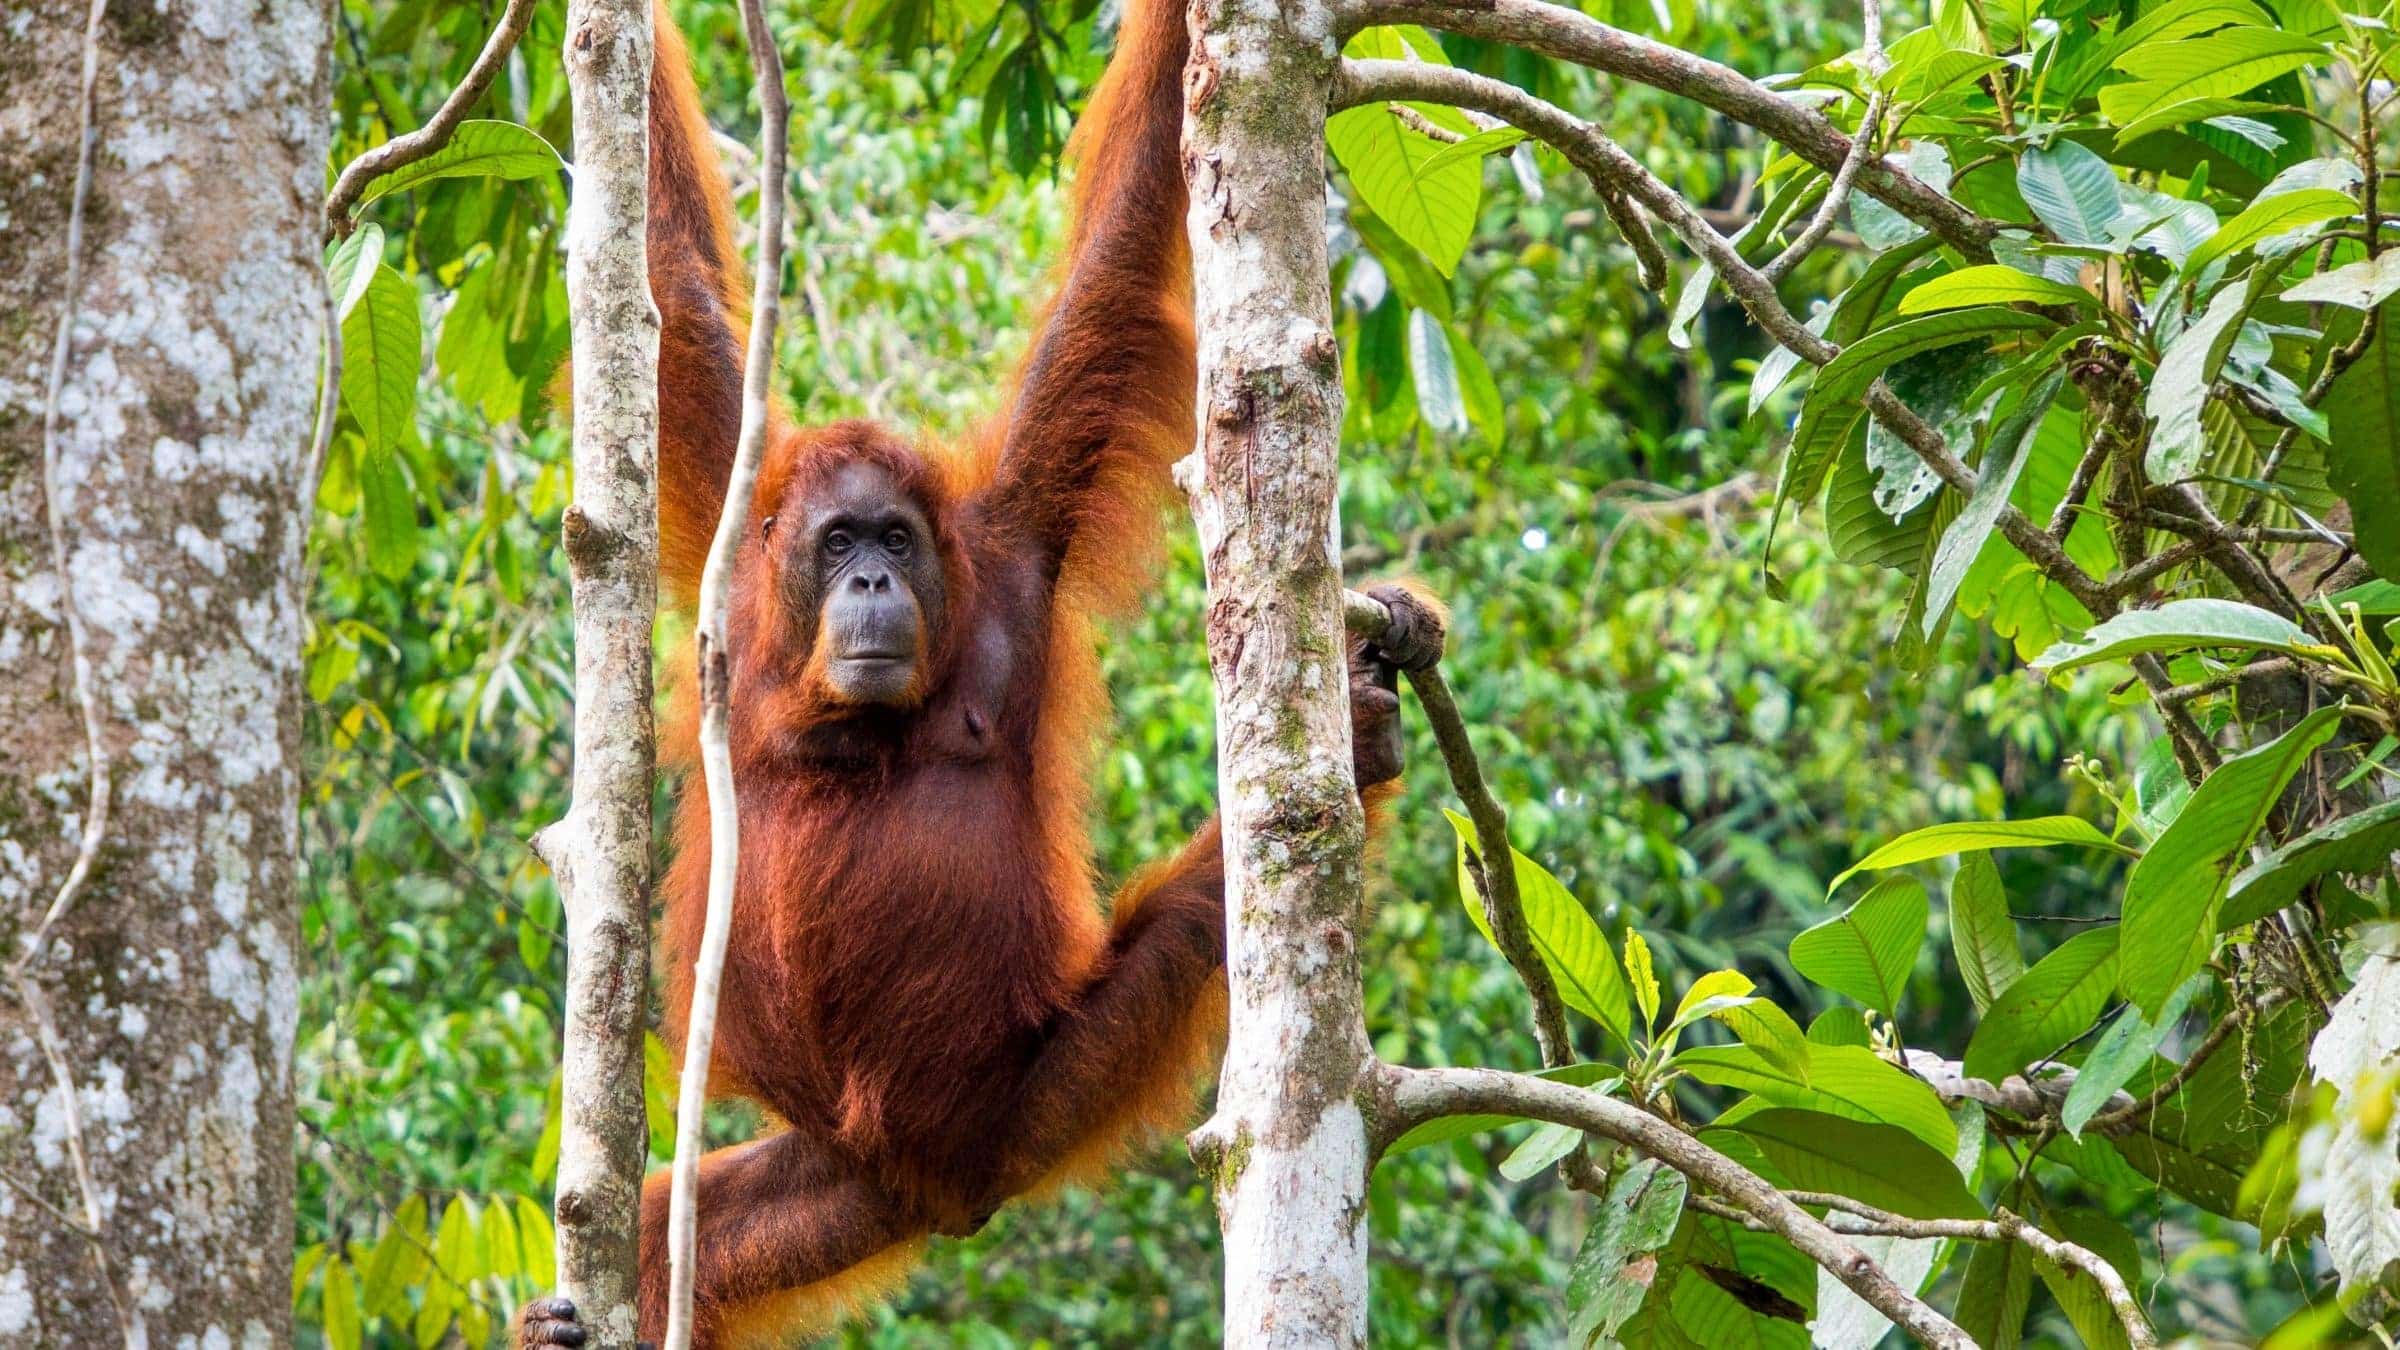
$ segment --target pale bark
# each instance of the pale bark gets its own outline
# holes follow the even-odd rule
[[[1320,0],[1201,0],[1195,7],[1185,144],[1199,342],[1200,472],[1189,485],[1209,577],[1208,643],[1217,690],[1218,765],[1227,883],[1231,1025],[1215,1117],[1195,1135],[1195,1149],[1212,1169],[1225,1236],[1225,1336],[1228,1346],[1356,1346],[1365,1342],[1367,1125],[1358,1097],[1372,1057],[1364,1034],[1356,928],[1361,905],[1363,822],[1351,780],[1340,569],[1331,545],[1341,399],[1339,355],[1331,324],[1324,232],[1323,112],[1333,70],[1334,16]]]
[[[694,626],[701,705],[699,744],[710,815],[710,870],[702,942],[696,957],[680,1084],[669,1220],[671,1279],[666,1350],[687,1350],[692,1341],[696,1263],[697,1188],[710,1066],[722,972],[730,935],[740,848],[738,811],[729,736],[729,652],[727,632],[735,557],[746,529],[767,428],[779,313],[788,103],[783,87],[783,67],[761,0],[740,0],[761,107],[760,210],[751,327],[745,359],[742,415],[735,460],[701,582]]]
[[[0,1342],[272,1345],[290,1340],[303,540],[323,310],[315,215],[327,149],[329,13],[323,4],[278,0],[236,11],[111,5],[94,32],[88,163],[84,162],[86,5],[12,2],[0,16],[0,718],[0,959],[23,970],[0,1000]]]
[[[555,873],[567,920],[569,948],[562,1069],[562,1123],[556,1205],[559,1290],[576,1304],[598,1347],[632,1346],[639,1205],[647,1136],[642,1085],[648,986],[647,908],[651,881],[651,795],[655,755],[651,634],[656,601],[657,312],[650,298],[646,252],[647,114],[652,35],[649,0],[570,0],[564,55],[572,103],[576,172],[566,235],[572,345],[575,496],[563,526],[575,607],[576,697],[572,807],[536,841]]]

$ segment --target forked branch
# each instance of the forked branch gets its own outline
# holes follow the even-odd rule
[[[464,79],[425,125],[364,152],[343,169],[328,195],[324,210],[326,237],[346,237],[355,226],[350,213],[367,187],[376,179],[434,154],[449,143],[459,124],[493,83],[528,26],[535,7],[535,0],[511,0]]]

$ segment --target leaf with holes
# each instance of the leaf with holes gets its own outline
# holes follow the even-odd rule
[[[1619,1168],[1575,1258],[1566,1294],[1570,1317],[1570,1345],[1584,1346],[1611,1336],[1639,1309],[1650,1290],[1659,1265],[1653,1254],[1671,1239],[1683,1208],[1687,1184],[1683,1175],[1656,1159],[1642,1158]]]

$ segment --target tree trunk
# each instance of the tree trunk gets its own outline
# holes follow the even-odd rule
[[[647,1017],[652,785],[655,755],[651,658],[657,559],[656,487],[658,315],[650,296],[646,256],[647,116],[653,41],[649,0],[570,0],[564,56],[572,101],[575,168],[566,261],[572,343],[574,497],[563,523],[575,614],[576,682],[572,807],[535,842],[555,873],[568,924],[569,955],[562,1064],[562,1127],[556,1205],[559,1287],[593,1330],[593,1350],[617,1350],[634,1344],[638,1220],[647,1135],[643,1089],[643,1032]]]
[[[19,0],[0,14],[0,720],[0,964],[23,972],[0,987],[0,1277],[0,1343],[274,1345],[290,1340],[300,680],[305,467],[312,436],[325,308],[316,237],[327,145],[329,9],[317,0],[275,0],[224,14],[111,3],[93,36],[90,169],[76,210],[86,82],[87,5]],[[87,738],[96,737],[108,776],[96,779]]]
[[[1199,349],[1202,481],[1189,484],[1211,587],[1207,637],[1218,694],[1219,778],[1227,872],[1231,1022],[1216,1115],[1193,1139],[1213,1171],[1225,1239],[1225,1337],[1227,1346],[1359,1346],[1366,1340],[1366,1124],[1358,1098],[1371,1053],[1364,1033],[1356,929],[1361,906],[1363,822],[1352,782],[1340,568],[1332,544],[1341,394],[1339,354],[1331,323],[1324,235],[1323,117],[1333,66],[1332,12],[1315,0],[1202,0],[1196,6],[1185,145]]]

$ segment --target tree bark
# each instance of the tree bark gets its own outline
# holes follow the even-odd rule
[[[1202,409],[1198,481],[1187,481],[1209,576],[1208,646],[1218,694],[1219,776],[1227,882],[1231,1024],[1215,1117],[1193,1136],[1195,1152],[1212,1171],[1225,1237],[1225,1338],[1227,1346],[1360,1346],[1367,1331],[1367,1123],[1359,1101],[1371,1058],[1363,1026],[1356,930],[1361,907],[1363,822],[1351,776],[1341,575],[1332,540],[1341,398],[1339,354],[1332,328],[1324,236],[1323,119],[1336,49],[1334,14],[1321,0],[1202,0],[1195,6],[1185,142]]]
[[[0,1311],[0,1342],[17,1345],[278,1345],[291,1339],[300,692],[306,460],[313,435],[324,307],[315,218],[327,154],[329,11],[323,3],[276,0],[222,15],[112,3],[87,35],[87,5],[14,1],[0,15],[0,727],[0,963],[18,976],[0,983]]]
[[[562,1064],[562,1125],[556,1203],[559,1289],[577,1305],[597,1347],[614,1350],[634,1344],[638,1219],[647,1134],[643,1092],[643,1040],[648,994],[647,912],[651,877],[651,797],[654,767],[652,624],[656,602],[657,311],[650,298],[646,250],[647,108],[653,44],[649,0],[570,0],[565,41],[576,167],[567,236],[573,392],[575,498],[562,523],[575,609],[576,705],[571,811],[536,840],[556,876],[568,924],[569,951]]]

